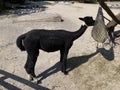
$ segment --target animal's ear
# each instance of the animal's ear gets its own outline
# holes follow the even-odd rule
[[[83,18],[80,17],[79,19],[85,22],[85,24],[89,26],[93,26],[95,21],[93,19],[91,16],[87,16]]]
[[[84,18],[79,17],[80,20],[84,21]]]

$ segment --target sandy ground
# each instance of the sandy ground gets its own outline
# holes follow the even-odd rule
[[[97,43],[92,39],[91,34],[92,27],[89,27],[84,34],[80,38],[75,41],[69,53],[68,58],[67,66],[69,70],[69,74],[68,75],[64,75],[60,70],[60,66],[59,59],[60,58],[59,51],[51,53],[48,53],[40,50],[40,54],[38,58],[35,70],[36,74],[39,78],[42,78],[41,83],[38,84],[38,85],[34,83],[27,80],[27,75],[24,69],[24,65],[26,61],[26,52],[21,52],[16,46],[16,38],[23,33],[35,28],[54,29],[64,29],[70,31],[75,31],[79,29],[82,23],[82,21],[78,20],[78,17],[91,16],[96,17],[97,12],[99,5],[97,4],[89,4],[77,3],[71,4],[58,3],[48,2],[51,4],[46,4],[45,6],[47,7],[45,11],[33,14],[31,15],[39,18],[42,12],[46,13],[59,14],[64,20],[64,22],[27,22],[13,23],[14,20],[18,18],[19,17],[15,17],[1,16],[0,23],[0,90],[119,90],[120,88],[120,59],[119,61],[120,55],[120,45],[116,45],[115,48],[109,50],[101,49],[101,53],[96,52],[96,47]],[[116,14],[120,11],[119,9],[112,9],[112,11]],[[110,19],[111,19],[107,14],[103,11],[105,16]],[[120,42],[120,38],[116,38],[116,42]],[[120,29],[120,28],[119,24],[116,28],[116,30]],[[26,18],[30,16],[28,15],[27,14]]]

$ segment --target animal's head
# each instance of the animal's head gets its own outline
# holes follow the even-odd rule
[[[92,20],[94,19],[90,16],[87,16],[83,18],[78,18],[83,21],[84,21],[87,26],[93,26],[95,22],[95,20]]]

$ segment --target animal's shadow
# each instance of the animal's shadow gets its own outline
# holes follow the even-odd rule
[[[6,79],[10,79],[14,80],[19,83],[21,83],[29,87],[30,87],[35,90],[51,90],[47,88],[40,85],[38,85],[34,83],[20,77],[11,73],[7,72],[3,70],[0,70],[0,75],[3,75],[1,76],[0,77],[0,86],[3,86],[5,89],[10,90],[21,90],[21,88],[11,84],[12,83],[7,82]]]
[[[98,48],[98,50],[103,57],[107,60],[111,61],[114,60],[114,51],[112,46],[109,50],[107,50],[104,48]]]
[[[84,63],[86,63],[89,59],[93,57],[99,53],[102,53],[100,54],[104,56],[103,57],[109,61],[114,60],[114,52],[112,47],[110,50],[106,50],[103,48],[98,48],[100,49],[96,50],[97,51],[89,55],[80,56],[76,57],[69,58],[67,61],[67,71],[69,72],[78,67]],[[42,80],[48,77],[53,74],[58,72],[61,71],[61,64],[62,63],[58,62],[56,64],[48,69],[37,76],[37,78],[41,78],[38,80],[38,83],[41,83]]]
[[[86,62],[92,57],[96,55],[96,54],[100,52],[97,51],[89,55],[75,57],[69,58],[67,61],[67,70],[68,72],[76,68],[82,64]],[[41,83],[41,81],[51,75],[60,71],[61,71],[61,64],[62,63],[58,62],[56,64],[48,69],[37,76],[37,78],[40,78],[38,82],[39,83]]]
[[[109,50],[107,50],[104,48],[98,48],[98,50],[105,59],[110,61],[113,60],[114,60],[114,51],[112,46]],[[115,39],[119,37],[120,37],[120,30],[118,30],[114,32],[115,38]],[[119,42],[114,42],[119,45],[120,45]]]

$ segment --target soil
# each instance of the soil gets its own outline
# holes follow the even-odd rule
[[[59,51],[50,53],[45,52],[41,50],[36,64],[35,71],[36,74],[40,80],[39,84],[36,84],[33,82],[28,81],[27,74],[24,68],[27,56],[26,52],[21,52],[16,46],[16,38],[20,35],[32,29],[47,29],[51,30],[62,29],[70,31],[75,31],[79,29],[83,22],[78,19],[80,17],[89,16],[93,16],[94,20],[96,17],[99,5],[97,4],[86,4],[75,2],[76,3],[60,2],[49,2],[49,4],[44,4],[45,8],[46,7],[45,11],[40,12],[26,15],[23,16],[7,15],[0,16],[0,90],[119,90],[120,88],[120,59],[119,61],[120,55],[120,45],[118,44],[113,48],[108,49],[104,48],[100,48],[99,51],[100,52],[96,51],[97,42],[92,38],[91,34],[92,26],[88,28],[84,34],[79,38],[75,41],[69,52],[68,57],[67,64],[67,68],[69,72],[68,75],[64,75],[60,70],[60,61],[59,63],[60,56]],[[46,14],[52,14],[59,15],[65,21],[61,22],[52,21],[54,22],[49,21],[49,22],[40,21],[14,22],[14,20],[18,20],[18,18],[28,19],[30,16],[39,18],[44,17],[44,15]],[[114,8],[111,9],[116,15],[119,11],[119,9]],[[115,29],[115,31],[119,31],[120,29],[120,25],[118,25]],[[104,15],[108,18],[111,19],[104,10],[103,11]],[[120,43],[120,39],[119,37],[115,39],[117,43]],[[41,14],[41,13],[45,13],[45,14]],[[106,23],[108,22],[107,20]]]

